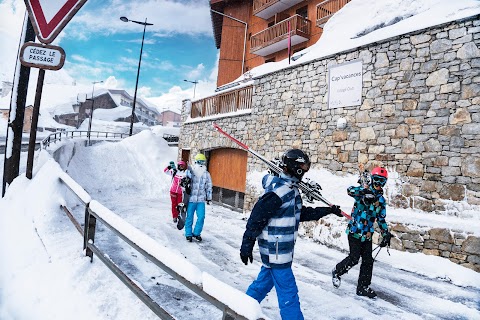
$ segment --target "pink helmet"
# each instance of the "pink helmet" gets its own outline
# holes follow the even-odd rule
[[[178,165],[182,165],[182,166],[186,167],[186,162],[182,160],[180,160],[179,162],[178,160]]]

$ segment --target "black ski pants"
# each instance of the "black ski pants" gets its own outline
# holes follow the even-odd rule
[[[348,256],[346,258],[336,265],[336,270],[338,277],[346,273],[354,266],[358,264],[360,258],[362,259],[360,269],[357,287],[366,287],[370,285],[372,276],[373,264],[374,261],[372,255],[372,240],[366,240],[362,242],[361,240],[356,238],[351,234],[348,235],[349,247],[350,251]]]

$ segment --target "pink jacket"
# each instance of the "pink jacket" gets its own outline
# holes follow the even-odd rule
[[[181,179],[186,176],[186,170],[182,171],[173,169],[168,169],[168,167],[164,168],[164,172],[168,175],[172,176],[172,182],[170,190],[171,194],[172,193],[182,194],[183,190],[180,184]]]

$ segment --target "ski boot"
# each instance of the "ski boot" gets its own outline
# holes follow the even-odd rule
[[[335,288],[339,288],[341,284],[341,279],[337,274],[336,268],[335,266],[332,270],[332,283]]]
[[[362,287],[357,287],[356,294],[360,296],[365,296],[372,299],[375,299],[377,296],[376,292],[374,290],[367,286],[360,286]]]

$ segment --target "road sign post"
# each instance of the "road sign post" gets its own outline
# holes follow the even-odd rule
[[[74,16],[87,0],[51,0],[47,1],[37,0],[25,0],[26,7],[38,39],[43,44],[26,43],[22,48],[19,58],[21,63],[26,66],[40,68],[39,72],[33,111],[27,160],[26,177],[32,179],[34,153],[39,111],[45,73],[45,69],[54,70],[59,70],[63,66],[65,58],[65,53],[63,49],[57,46],[47,45],[54,40],[70,20]]]

